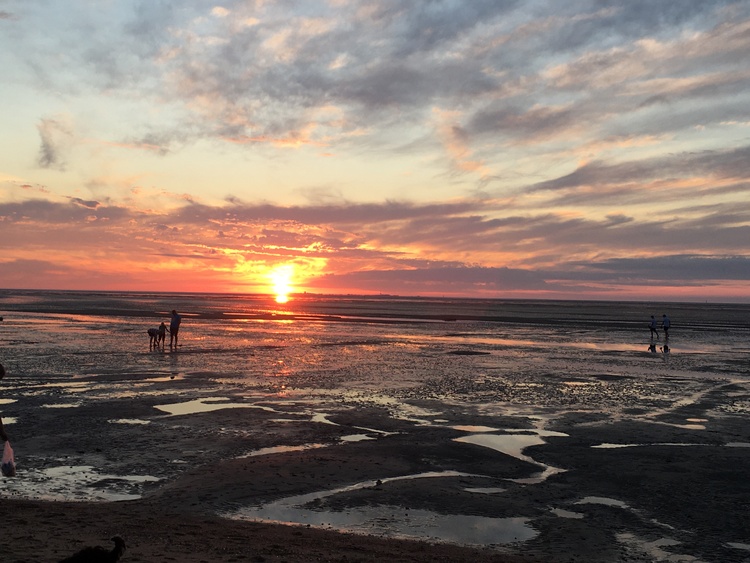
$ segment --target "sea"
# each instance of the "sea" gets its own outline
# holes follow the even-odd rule
[[[615,417],[626,409],[660,408],[680,399],[681,390],[705,388],[712,381],[744,381],[750,378],[750,304],[601,301],[563,301],[344,295],[293,294],[287,303],[277,303],[271,295],[29,290],[0,290],[0,360],[8,374],[0,385],[0,411],[7,430],[20,451],[19,478],[5,482],[0,495],[58,500],[116,500],[138,498],[150,485],[183,469],[174,460],[150,469],[147,476],[120,475],[117,462],[97,468],[89,454],[54,457],[54,433],[44,426],[51,420],[67,435],[86,421],[87,405],[124,397],[145,401],[163,416],[185,415],[241,405],[292,411],[293,403],[311,405],[310,422],[322,422],[333,404],[387,407],[394,417],[433,425],[415,405],[429,402],[471,407],[497,417],[515,413],[539,413],[546,409],[600,409]],[[172,309],[182,316],[178,345],[150,346],[147,330],[169,322]],[[525,431],[505,453],[525,459],[522,446],[542,443],[545,433]],[[113,414],[111,424],[147,427],[151,419]],[[652,338],[648,326],[652,314],[659,320],[659,339]],[[666,342],[661,325],[662,314],[671,319],[670,337]],[[279,519],[256,508],[252,518]],[[272,448],[246,455],[272,453]],[[685,420],[686,429],[697,422]]]
[[[316,377],[349,379],[355,370],[381,370],[392,365],[395,380],[414,359],[414,352],[466,354],[497,353],[524,353],[533,350],[565,349],[584,356],[597,351],[647,352],[650,345],[649,320],[653,314],[661,325],[662,315],[669,315],[672,325],[669,346],[670,354],[743,355],[750,350],[750,304],[514,300],[299,294],[281,305],[270,295],[13,290],[0,290],[0,360],[16,377],[59,376],[79,377],[123,370],[140,372],[199,371],[245,376],[249,379],[287,377],[310,379],[313,385]],[[178,348],[150,351],[147,330],[169,320],[173,308],[183,317]]]

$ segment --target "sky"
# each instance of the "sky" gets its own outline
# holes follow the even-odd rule
[[[750,302],[750,1],[693,0],[248,0],[242,1],[0,0],[0,288],[273,293],[275,283],[297,292],[515,298]]]

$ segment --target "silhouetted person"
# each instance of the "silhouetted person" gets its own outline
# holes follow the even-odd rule
[[[0,439],[4,442],[8,441],[8,437],[4,430],[4,428],[2,422],[2,417],[0,417]],[[5,375],[5,370],[4,366],[0,363],[0,381]]]
[[[651,319],[649,325],[650,330],[651,338],[656,337],[656,339],[659,339],[659,335],[657,329],[657,321],[654,316],[655,315],[651,315]]]
[[[670,319],[669,318],[666,314],[663,314],[662,321],[662,326],[665,336],[665,341],[668,340],[669,336],[669,330],[671,323]]]
[[[163,346],[165,343],[166,334],[167,330],[166,326],[164,322],[161,322],[161,323],[158,329],[157,345],[161,344]]]
[[[0,439],[2,439],[2,446],[0,456],[2,458],[2,462],[0,465],[0,473],[6,477],[12,477],[16,475],[16,469],[13,457],[13,452],[9,442],[9,439],[3,428],[2,418],[0,416]],[[4,378],[5,372],[4,367],[0,363],[0,379]]]
[[[170,333],[170,349],[172,346],[177,347],[178,338],[178,334],[180,326],[181,321],[181,317],[176,310],[172,310],[172,314],[169,331]]]

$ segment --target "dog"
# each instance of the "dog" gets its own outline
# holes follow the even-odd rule
[[[63,559],[60,563],[115,563],[120,559],[126,548],[124,540],[118,536],[114,536],[111,541],[115,542],[115,546],[112,550],[108,550],[100,546],[91,547],[87,547],[67,558]]]

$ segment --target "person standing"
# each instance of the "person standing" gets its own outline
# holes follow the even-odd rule
[[[0,417],[0,440],[2,440],[2,442],[7,442],[9,438],[8,437],[4,429],[2,421],[2,417]],[[4,366],[0,363],[0,381],[5,375],[5,370]]]
[[[172,314],[169,331],[170,333],[170,349],[174,345],[175,349],[177,346],[178,338],[178,334],[180,326],[181,321],[181,317],[176,310],[172,310],[171,314]]]
[[[671,322],[669,318],[666,314],[663,314],[662,319],[662,326],[665,336],[665,340],[668,340],[669,336],[669,329],[671,325]]]
[[[654,316],[655,315],[651,315],[651,319],[649,325],[651,337],[653,340],[654,336],[655,336],[657,340],[659,339],[659,335],[657,329],[657,321]]]
[[[157,338],[157,346],[161,345],[162,349],[164,345],[167,329],[165,323],[163,322],[162,321],[158,329]]]

